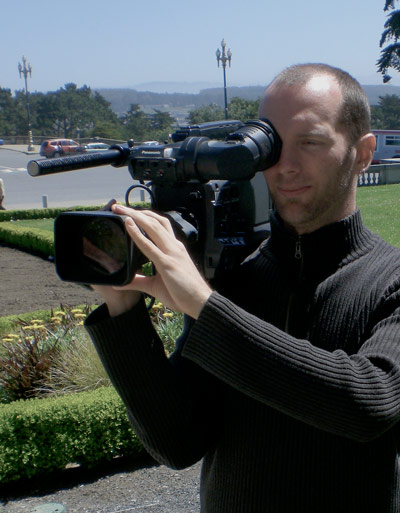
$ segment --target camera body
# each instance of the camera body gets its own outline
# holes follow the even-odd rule
[[[118,167],[127,165],[132,178],[149,192],[151,199],[151,209],[170,219],[176,237],[184,243],[203,276],[210,282],[231,269],[259,246],[269,233],[269,216],[272,207],[264,177],[260,172],[275,164],[280,156],[281,142],[278,134],[268,120],[255,120],[244,123],[237,121],[224,121],[181,128],[170,137],[174,142],[170,144],[136,147],[131,143],[125,146],[114,146],[105,152],[28,162],[28,173],[35,176],[110,163]],[[108,211],[92,212],[66,212],[59,215],[55,222],[55,256],[56,270],[61,279],[80,283],[123,285],[130,282],[136,272],[146,261],[125,230],[124,219]],[[215,136],[224,135],[224,140],[208,138],[205,134]],[[129,189],[125,198],[128,205]]]

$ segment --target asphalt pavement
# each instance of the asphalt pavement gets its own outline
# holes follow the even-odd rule
[[[5,198],[4,205],[7,210],[20,209],[43,208],[43,206],[64,208],[80,205],[99,205],[107,203],[111,198],[124,203],[126,190],[136,183],[129,174],[128,167],[116,168],[110,165],[97,167],[78,171],[59,173],[45,176],[31,177],[26,170],[27,165],[30,160],[41,158],[39,154],[39,146],[36,146],[34,151],[28,151],[27,145],[0,145],[0,176],[3,180],[5,188]],[[135,190],[129,197],[131,203],[140,201],[144,194],[139,190]],[[150,199],[145,196],[144,199]]]

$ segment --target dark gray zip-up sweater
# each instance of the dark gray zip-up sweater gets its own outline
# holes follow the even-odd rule
[[[273,220],[272,237],[213,293],[196,322],[188,320],[185,332],[171,358],[167,359],[143,304],[111,320],[104,305],[87,319],[87,328],[114,383],[126,405],[136,431],[149,451],[158,461],[176,468],[183,468],[204,457],[201,484],[202,513],[394,513],[400,511],[398,453],[400,435],[400,252],[366,229],[358,211],[344,220],[296,239],[285,232],[278,219]]]

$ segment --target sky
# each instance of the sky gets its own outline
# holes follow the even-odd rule
[[[194,2],[187,0],[70,0],[60,3],[41,0],[3,0],[0,10],[0,87],[14,91],[24,89],[24,79],[19,77],[18,66],[24,55],[32,68],[32,76],[27,78],[29,91],[56,91],[68,83],[74,83],[79,87],[86,85],[92,88],[144,88],[136,86],[153,82],[180,82],[192,93],[190,85],[199,83],[204,87],[223,85],[223,69],[218,67],[215,53],[223,38],[232,53],[231,67],[226,69],[227,86],[267,85],[278,72],[291,64],[305,62],[324,62],[347,70],[364,85],[382,84],[382,77],[376,70],[376,62],[380,54],[379,42],[387,16],[383,9],[385,0],[251,0],[229,0],[224,2],[216,0],[201,0]],[[391,70],[391,85],[400,85],[400,73]]]

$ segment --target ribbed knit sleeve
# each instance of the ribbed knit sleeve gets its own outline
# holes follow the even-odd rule
[[[217,293],[213,293],[191,332],[184,349],[184,355],[235,389],[283,413],[323,430],[360,441],[367,441],[379,436],[400,419],[400,308],[375,327],[373,335],[356,354],[350,356],[341,350],[330,352],[316,347],[306,340],[297,339],[252,315]]]
[[[197,462],[204,454],[205,448],[210,442],[209,438],[215,430],[215,423],[211,429],[204,421],[210,417],[200,415],[205,404],[208,410],[212,409],[213,398],[207,395],[207,389],[196,389],[197,383],[206,384],[198,375],[201,370],[186,360],[186,367],[179,354],[175,354],[172,360],[166,357],[162,343],[153,327],[152,323],[143,303],[132,310],[114,318],[109,318],[107,307],[103,305],[93,312],[86,321],[85,326],[116,389],[127,407],[131,421],[136,432],[150,454],[161,463],[176,468],[182,468]]]

